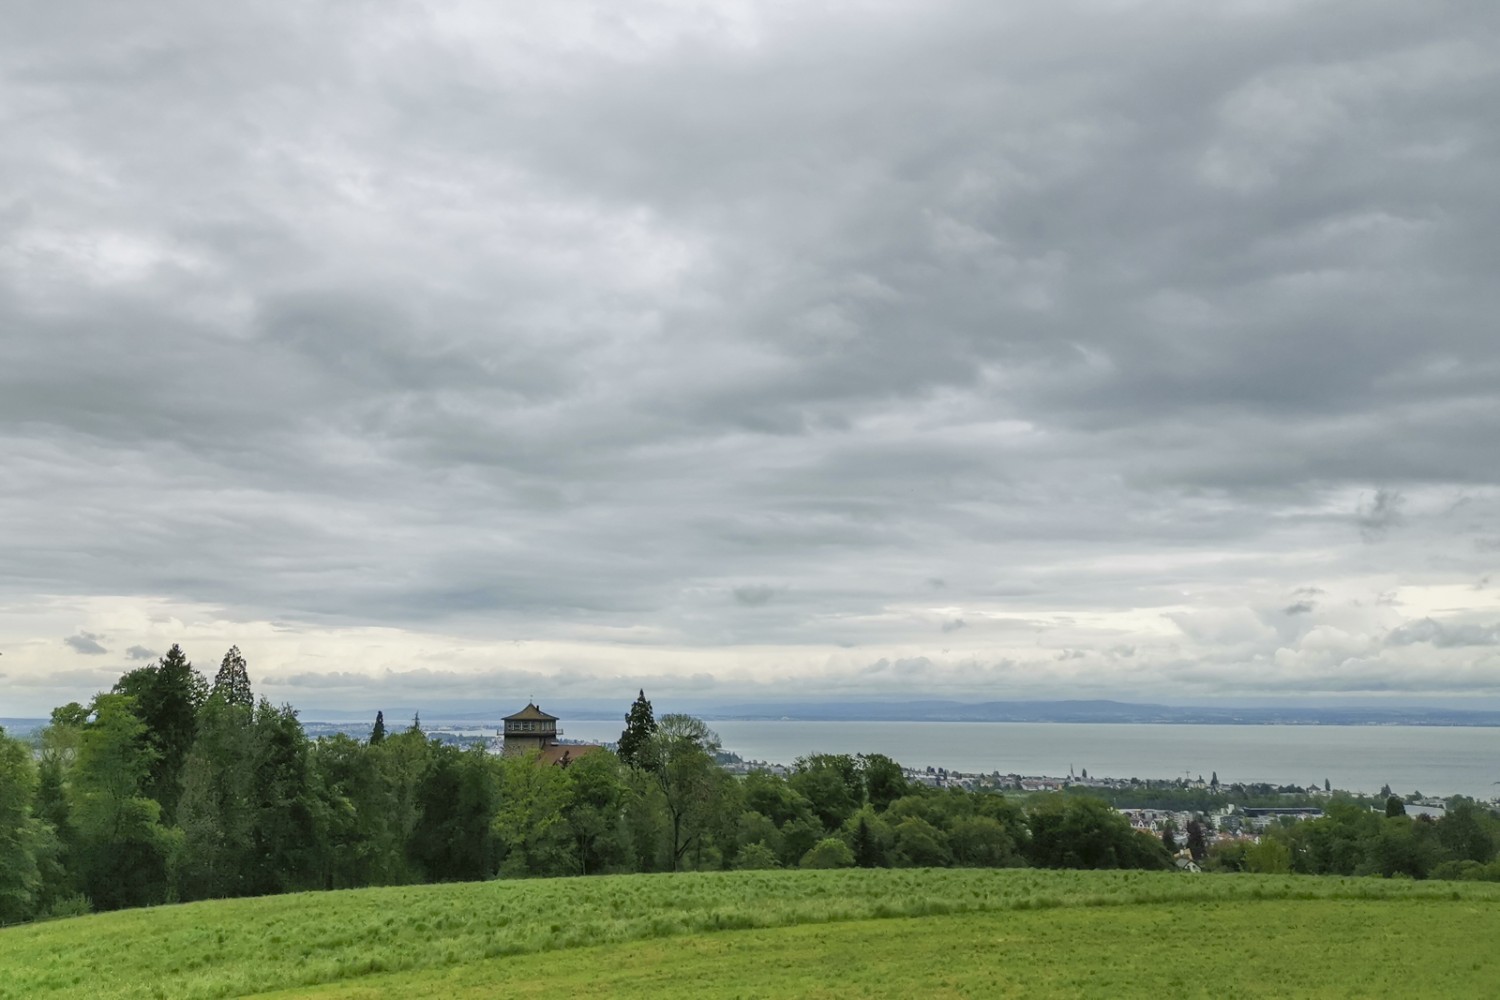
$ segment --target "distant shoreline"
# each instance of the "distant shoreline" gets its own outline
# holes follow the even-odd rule
[[[1500,711],[1463,711],[1427,710],[1389,713],[1358,710],[1236,710],[1170,709],[1162,713],[1120,711],[1015,713],[964,711],[924,713],[881,712],[875,706],[851,706],[844,710],[743,713],[717,712],[690,712],[706,722],[810,723],[940,723],[1116,725],[1261,727],[1265,726],[1393,728],[1500,728]],[[446,713],[422,709],[430,725],[446,727],[493,728],[500,724],[501,712],[479,714],[474,712]],[[315,709],[298,715],[303,724],[343,727],[368,721],[375,712],[321,711]],[[0,718],[0,726],[13,736],[23,736],[48,725],[48,718]],[[581,722],[624,721],[621,713],[565,710],[566,717]]]

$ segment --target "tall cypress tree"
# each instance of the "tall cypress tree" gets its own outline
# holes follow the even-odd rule
[[[386,733],[386,729],[383,717],[383,711],[377,711],[377,715],[368,741],[370,746],[377,745],[382,743],[385,739]]]
[[[642,755],[652,735],[658,730],[651,703],[645,697],[642,688],[638,697],[632,705],[626,717],[626,727],[619,740],[617,753],[621,761],[630,766],[640,768],[643,764]]]

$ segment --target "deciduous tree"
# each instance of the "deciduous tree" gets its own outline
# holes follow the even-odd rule
[[[229,703],[222,692],[215,691],[200,711],[196,738],[183,767],[183,790],[177,818],[185,839],[179,877],[182,896],[186,899],[214,898],[242,895],[250,891],[249,873],[254,817],[252,787],[255,746],[252,711],[242,705]]]
[[[670,860],[673,871],[680,867],[683,855],[694,843],[709,821],[715,793],[725,776],[712,757],[720,748],[719,737],[698,718],[681,714],[665,715],[638,755],[640,766],[651,775],[662,795],[667,814],[670,843]]]
[[[541,765],[537,751],[503,758],[499,762],[500,787],[499,806],[494,821],[494,829],[502,851],[501,871],[511,876],[576,874],[577,863],[572,856],[572,839],[565,812],[569,804],[572,788],[563,768]]]
[[[99,910],[163,902],[169,896],[168,861],[174,851],[175,836],[162,826],[160,805],[144,793],[155,755],[129,695],[103,694],[95,698],[93,718],[83,727],[69,786],[72,816],[79,836],[78,862],[85,892]]]
[[[38,856],[44,839],[44,825],[33,814],[33,801],[38,783],[36,771],[28,746],[6,736],[4,729],[0,727],[0,925],[28,919],[35,915],[42,889],[42,874]]]

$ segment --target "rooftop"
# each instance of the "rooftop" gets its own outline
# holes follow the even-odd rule
[[[526,707],[518,712],[505,717],[503,721],[532,720],[541,720],[558,721],[558,717],[545,713],[536,705],[529,702]]]

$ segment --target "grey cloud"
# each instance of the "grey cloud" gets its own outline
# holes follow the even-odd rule
[[[1367,502],[1362,502],[1356,514],[1356,521],[1362,537],[1368,542],[1380,539],[1393,527],[1403,522],[1402,508],[1406,499],[1398,492],[1379,488]]]
[[[964,619],[960,618],[956,618],[944,622],[941,626],[941,631],[945,633],[955,632],[966,627],[966,623]]]
[[[733,593],[736,601],[744,606],[759,607],[768,604],[775,595],[775,590],[769,586],[759,585],[747,585],[734,588]]]
[[[1396,646],[1406,646],[1421,643],[1429,644],[1440,648],[1500,646],[1500,623],[1485,625],[1473,623],[1458,623],[1438,621],[1429,617],[1405,624],[1391,631],[1386,639],[1387,643]]]
[[[155,651],[139,645],[132,645],[126,649],[125,654],[128,659],[134,661],[147,661],[156,659],[158,655]]]
[[[1293,616],[1311,613],[1317,607],[1316,602],[1308,600],[1302,600],[1294,603],[1282,609],[1283,614],[1289,616]]]
[[[922,579],[976,622],[951,647],[992,637],[997,614],[1059,632],[1073,650],[1139,642],[1128,625],[1082,626],[1096,615],[1176,615],[1186,656],[1273,654],[1314,620],[1262,622],[1240,609],[1313,604],[1307,567],[1376,592],[1392,577],[1470,582],[1484,573],[1500,505],[1492,442],[1498,438],[1495,252],[1496,14],[1482,5],[1323,4],[1224,9],[1181,1],[1125,6],[898,2],[883,9],[749,6],[750,44],[722,21],[636,3],[584,30],[546,5],[502,16],[459,0],[456,19],[270,2],[250,9],[184,5],[131,18],[132,47],[120,48],[118,11],[105,5],[35,12],[0,35],[0,73],[18,103],[0,160],[0,434],[9,487],[0,498],[0,607],[29,595],[164,597],[303,629],[365,625],[569,641],[615,629],[704,650],[750,645],[908,650],[935,639],[930,618],[904,607]],[[6,636],[65,632],[6,615]],[[1382,543],[1379,573],[1349,528]],[[1142,646],[1129,665],[1162,663]]]
[[[83,631],[77,634],[66,638],[62,641],[76,652],[86,655],[101,655],[109,653],[108,649],[98,642],[103,636]]]
[[[42,674],[36,674],[13,671],[8,682],[17,687],[52,689],[58,692],[78,692],[68,700],[86,701],[95,691],[108,688],[118,677],[118,671],[107,667],[92,669],[52,670]],[[51,710],[49,705],[40,711]]]

